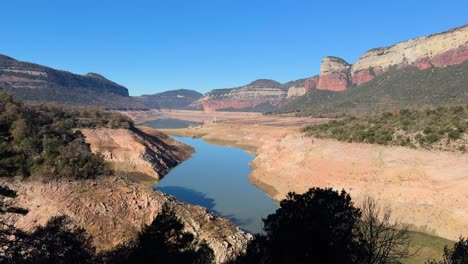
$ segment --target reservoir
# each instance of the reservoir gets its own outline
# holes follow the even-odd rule
[[[158,129],[159,128],[172,128],[176,129],[181,128],[186,128],[192,126],[197,126],[202,124],[202,122],[197,122],[184,120],[168,118],[162,118],[142,123],[141,125],[150,127]]]
[[[257,233],[262,231],[262,219],[274,212],[278,208],[275,202],[262,191],[249,182],[248,177],[251,171],[249,164],[254,157],[241,149],[221,146],[212,145],[200,139],[196,139],[180,137],[174,137],[175,139],[193,147],[196,151],[191,158],[171,170],[154,188],[176,197],[181,200],[190,204],[199,205],[228,219],[246,231]]]

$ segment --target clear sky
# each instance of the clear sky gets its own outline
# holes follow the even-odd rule
[[[164,1],[70,0],[5,0],[0,3],[0,53],[19,59],[81,74],[96,72],[127,87],[132,95],[150,94],[171,89],[186,88],[206,92],[215,88],[236,87],[260,78],[266,78],[284,82],[311,76],[319,73],[320,62],[324,56],[332,55],[340,57],[353,64],[364,51],[376,47],[387,46],[403,40],[447,30],[468,23],[468,1],[411,1],[317,1],[271,0],[267,1],[221,0],[170,0]]]

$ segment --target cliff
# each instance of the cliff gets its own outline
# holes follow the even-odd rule
[[[282,84],[272,80],[263,79],[259,79],[247,85],[235,88],[216,89],[209,92],[204,95],[198,100],[189,105],[187,108],[192,109],[208,111],[224,110],[239,111],[266,111],[275,109],[284,104],[291,98],[294,98],[305,94],[305,79],[290,82]]]
[[[148,176],[157,180],[163,177],[169,170],[188,158],[194,152],[193,148],[178,142],[166,135],[156,130],[142,127],[131,130],[123,129],[110,129],[106,128],[90,129],[80,129],[86,138],[86,142],[91,145],[91,150],[96,153],[101,153],[105,156],[106,160],[112,163],[116,173],[120,175],[143,175]]]
[[[127,108],[140,109],[145,108],[143,105],[137,102],[130,97],[127,88],[109,80],[101,75],[94,73],[89,73],[85,75],[75,74],[32,63],[19,61],[7,56],[0,54],[0,90],[12,95],[16,98],[31,101],[43,101],[69,105],[84,106],[95,106],[108,108],[127,109]]]
[[[318,78],[312,78],[307,81],[306,90],[310,90],[311,86],[321,90],[342,91],[353,85],[359,85],[367,82],[387,71],[393,69],[401,69],[413,66],[421,70],[436,67],[443,67],[460,64],[468,59],[468,24],[464,26],[440,33],[413,39],[399,43],[389,47],[371,49],[365,53],[352,65],[337,57],[327,57],[322,61],[320,74]]]

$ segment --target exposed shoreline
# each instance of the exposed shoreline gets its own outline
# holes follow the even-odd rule
[[[468,198],[463,190],[468,189],[468,177],[467,173],[468,155],[448,152],[420,150],[398,147],[390,147],[368,144],[344,143],[331,140],[312,139],[304,136],[300,131],[300,124],[306,125],[314,121],[294,120],[281,125],[281,120],[272,125],[271,117],[244,117],[240,115],[239,119],[221,120],[216,123],[207,123],[201,127],[181,129],[161,129],[162,132],[177,136],[198,137],[212,144],[241,148],[257,156],[251,164],[252,172],[249,176],[250,182],[264,191],[275,201],[281,201],[289,191],[301,193],[312,187],[331,187],[335,189],[344,189],[351,193],[355,204],[359,206],[363,198],[367,195],[375,196],[382,206],[390,206],[396,219],[411,225],[412,230],[454,240],[468,230]]]

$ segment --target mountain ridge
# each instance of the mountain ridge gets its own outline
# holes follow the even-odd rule
[[[20,61],[8,56],[0,54],[0,89],[16,98],[28,101],[41,102],[49,102],[67,105],[93,107],[103,107],[109,109],[145,109],[145,106],[134,100],[130,96],[127,88],[110,80],[99,74],[95,73],[89,73],[85,75],[81,75],[66,71],[60,70],[34,63]]]

